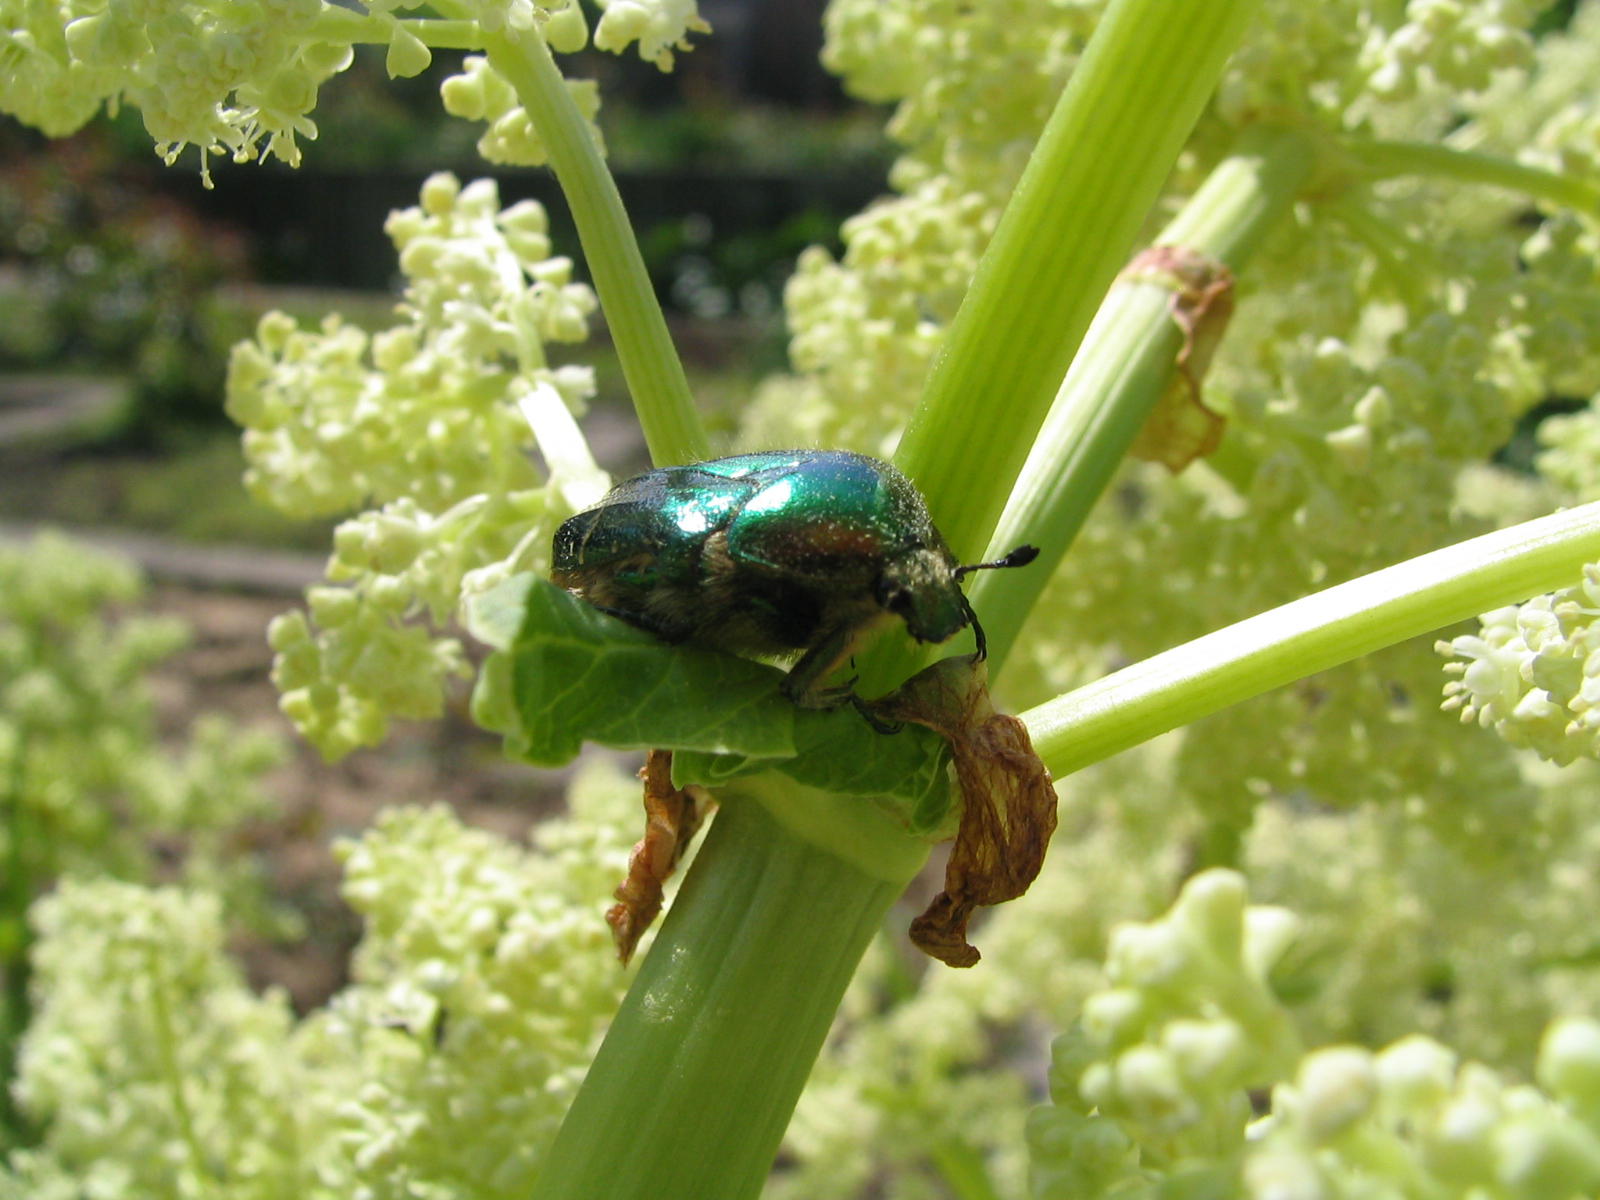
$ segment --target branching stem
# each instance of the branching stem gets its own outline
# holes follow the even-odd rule
[[[578,109],[543,40],[533,32],[518,35],[494,34],[486,41],[490,63],[512,83],[549,154],[550,161],[573,214],[585,255],[650,452],[656,465],[670,465],[709,458],[710,446],[620,197],[591,128]]]
[[[392,26],[374,15],[326,4],[317,19],[316,32],[326,40],[344,42],[348,44],[388,44],[392,35]],[[483,31],[477,22],[464,19],[411,18],[395,22],[432,49],[481,50],[485,43]]]
[[[962,562],[978,561],[1076,351],[1112,280],[1126,263],[1177,156],[1258,5],[1254,0],[1112,0],[1070,78],[987,248],[898,451],[895,462],[923,489],[935,521]],[[922,651],[904,639],[885,638],[861,658],[861,691],[872,696],[896,686],[914,670]]]
[[[1576,582],[1585,563],[1600,560],[1600,501],[1453,545],[1308,596],[1176,647],[1023,713],[1038,752],[1057,778],[1248,698],[1460,620]]]
[[[1491,154],[1432,143],[1353,139],[1343,143],[1343,148],[1366,171],[1378,178],[1392,178],[1411,175],[1435,176],[1460,182],[1504,188],[1559,207],[1569,207],[1600,214],[1600,189],[1584,181]]]

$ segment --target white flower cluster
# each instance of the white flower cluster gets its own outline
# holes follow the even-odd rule
[[[1462,720],[1493,728],[1513,746],[1533,749],[1545,758],[1565,765],[1582,756],[1600,758],[1600,621],[1600,565],[1589,564],[1580,585],[1482,615],[1479,633],[1438,642],[1438,651],[1454,660],[1445,668],[1453,677],[1444,687],[1446,710],[1459,710]]]
[[[541,824],[532,851],[461,823],[444,808],[395,808],[346,850],[346,897],[367,921],[350,984],[324,1008],[297,1022],[282,993],[254,994],[228,955],[223,911],[214,893],[108,882],[68,883],[35,908],[37,1009],[24,1042],[15,1094],[44,1135],[36,1147],[14,1153],[0,1170],[0,1196],[68,1200],[91,1196],[218,1196],[255,1200],[399,1199],[525,1193],[626,984],[602,915],[608,890],[622,874],[637,818],[637,782],[606,766],[581,772],[571,790],[571,815]]]
[[[1554,313],[1556,319],[1538,324],[1548,354],[1568,367],[1559,379],[1561,395],[1590,397],[1586,406],[1576,411],[1548,417],[1539,426],[1538,439],[1543,447],[1536,464],[1540,474],[1558,487],[1566,497],[1577,503],[1600,498],[1600,313],[1592,300],[1600,286],[1600,219],[1574,218],[1558,225],[1552,224],[1528,242],[1524,250],[1529,278],[1537,289],[1529,297]]]
[[[1447,1043],[1467,1057],[1525,1076],[1535,1061],[1541,1029],[1561,1014],[1600,1011],[1600,976],[1583,959],[1592,937],[1585,916],[1600,900],[1600,815],[1593,767],[1541,768],[1551,784],[1537,789],[1524,779],[1472,773],[1466,756],[1451,781],[1459,793],[1486,793],[1420,822],[1400,804],[1369,805],[1353,812],[1308,813],[1292,799],[1259,806],[1240,859],[1254,892],[1291,903],[1303,931],[1272,977],[1282,995],[1293,998],[1296,1021],[1307,1044],[1352,1041],[1375,1047],[1421,1032]],[[1503,744],[1468,728],[1463,733],[1494,749]],[[1452,836],[1444,826],[1451,817],[1468,828]]]
[[[313,1146],[351,1080],[329,1062],[315,1075],[285,1051],[294,1018],[284,994],[255,995],[224,951],[225,929],[217,896],[171,888],[147,888],[101,879],[66,883],[35,907],[34,993],[41,999],[22,1046],[15,1092],[25,1111],[46,1130],[42,1144],[11,1156],[19,1194],[42,1200],[98,1196],[196,1196],[222,1193],[251,1197],[327,1195],[315,1186],[314,1157],[300,1158],[289,1149]]]
[[[315,139],[317,129],[310,116],[320,85],[351,62],[349,45],[311,36],[324,7],[320,0],[214,0],[186,3],[157,0],[122,3],[86,0],[44,5],[8,0],[0,8],[0,108],[56,137],[75,131],[100,110],[124,102],[139,108],[158,151],[170,162],[190,143],[201,149],[203,173],[209,155],[225,153],[242,162],[266,152],[294,165],[300,160],[297,138]]]
[[[1114,931],[1105,967],[1112,986],[1085,1001],[1080,1030],[1057,1041],[1051,1087],[1057,1106],[1036,1113],[1030,1125],[1037,1193],[1045,1196],[1100,1195],[1204,1157],[1226,1162],[1239,1153],[1250,1114],[1248,1090],[1273,1081],[1299,1055],[1295,1031],[1267,984],[1267,974],[1295,936],[1295,921],[1284,909],[1246,908],[1244,880],[1232,872],[1211,871],[1190,879],[1167,916],[1148,924],[1126,925]]]
[[[1403,1039],[1376,1053],[1350,1046],[1322,1048],[1303,1059],[1292,1080],[1273,1089],[1271,1114],[1253,1127],[1242,1175],[1243,1194],[1252,1198],[1350,1196],[1404,1186],[1441,1195],[1587,1195],[1600,1185],[1600,1131],[1594,1123],[1600,1075],[1600,1022],[1572,1018],[1554,1023],[1547,1032],[1538,1065],[1540,1088],[1510,1083],[1480,1063],[1462,1062],[1446,1047],[1421,1035]]]
[[[441,624],[454,612],[471,572],[540,567],[553,523],[605,487],[571,421],[594,389],[589,368],[549,366],[546,343],[583,339],[595,301],[588,287],[572,282],[570,260],[551,256],[543,209],[530,200],[502,209],[492,180],[463,186],[441,173],[423,184],[420,207],[393,213],[387,225],[408,281],[400,324],[374,336],[331,319],[318,331],[303,330],[281,313],[263,317],[256,339],[236,346],[228,375],[228,412],[246,429],[247,483],[260,498],[289,513],[314,514],[377,505],[339,528],[328,578],[341,586],[318,586],[309,592],[310,615],[288,613],[271,628],[283,708],[310,739],[331,756],[382,739],[390,717],[423,717],[438,713],[445,679],[464,671],[460,646],[408,621],[421,615]],[[529,456],[537,444],[548,470],[542,475]]]
[[[548,151],[525,107],[520,104],[514,87],[491,66],[486,56],[470,55],[465,58],[463,73],[447,78],[441,85],[441,98],[445,111],[456,117],[489,123],[477,144],[478,151],[488,162],[524,166],[541,166],[548,162]],[[601,144],[601,133],[594,123],[601,101],[597,84],[591,80],[563,80],[579,112],[587,120],[592,138]],[[576,44],[560,41],[570,22],[553,19],[545,25],[546,36],[556,40],[554,49],[580,49],[585,35],[579,10],[575,3],[563,12],[577,15]]]
[[[1266,980],[1296,939],[1296,921],[1282,909],[1245,908],[1242,879],[1216,870],[1191,879],[1166,918],[1118,931],[1106,961],[1113,986],[1086,1001],[1080,1029],[1057,1042],[1051,1084],[1054,1106],[1035,1111],[1028,1130],[1034,1157],[1033,1194],[1041,1200],[1148,1192],[1181,1198],[1226,1194],[1268,1199],[1376,1195],[1577,1195],[1592,1192],[1600,1177],[1600,1022],[1568,1018],[1550,1024],[1538,1056],[1538,1087],[1514,1085],[1425,1036],[1407,1036],[1378,1052],[1341,1044],[1299,1055],[1291,1019]],[[1269,1111],[1257,1120],[1247,1091],[1272,1087]]]
[[[386,67],[391,77],[415,77],[432,63],[427,19],[400,20],[400,13],[425,7],[421,0],[365,0],[361,8],[308,0],[64,0],[59,5],[0,0],[0,109],[52,136],[66,136],[85,125],[103,106],[110,112],[125,103],[139,109],[158,152],[170,164],[191,144],[199,149],[201,174],[209,186],[210,156],[226,154],[240,163],[272,155],[295,167],[301,161],[300,139],[314,140],[319,132],[311,116],[322,84],[351,64],[353,40],[387,43]],[[478,148],[492,162],[535,166],[545,161],[545,149],[509,85],[478,55],[443,85],[444,107],[454,115],[491,123]],[[669,71],[675,50],[688,50],[688,34],[709,31],[692,0],[601,0],[603,12],[593,40],[598,48],[620,53],[635,44],[641,57]],[[536,35],[558,52],[576,52],[588,43],[588,28],[578,0],[466,0],[453,8],[485,34]],[[572,81],[567,84],[584,116],[592,119],[600,101],[593,81]]]
[[[603,12],[594,36],[596,48],[617,53],[636,43],[640,57],[666,71],[673,67],[673,50],[687,51],[690,47],[687,36],[691,33],[708,33],[711,27],[698,15],[696,0],[598,0]]]
[[[1592,396],[1600,391],[1600,307],[1591,302],[1600,286],[1600,217],[1575,213],[1553,215],[1520,246],[1518,255],[1527,279],[1511,301],[1518,304],[1518,314],[1528,326],[1526,341],[1531,357],[1548,364],[1550,387],[1559,395]],[[1541,428],[1541,439],[1558,448],[1563,438],[1560,421],[1551,421]],[[1596,163],[1600,163],[1600,121],[1595,126]],[[1559,476],[1546,461],[1540,468],[1546,475]],[[1563,140],[1564,147],[1578,144],[1573,140]]]
[[[359,1062],[363,1085],[342,1104],[334,1122],[342,1170],[353,1193],[389,1200],[423,1194],[449,1196],[526,1194],[629,978],[618,965],[603,914],[610,890],[623,873],[638,800],[636,781],[607,766],[580,776],[569,793],[570,814],[538,826],[531,851],[490,833],[465,827],[444,807],[396,809],[345,851],[345,898],[363,915],[366,931],[354,963],[355,982],[300,1031],[306,1052]]]
[[[1497,73],[1528,67],[1535,44],[1528,28],[1543,6],[1523,0],[1415,0],[1403,5],[1376,5],[1364,0],[1338,0],[1312,8],[1285,0],[1268,0],[1218,95],[1218,109],[1231,121],[1266,111],[1308,110],[1339,128],[1397,128],[1422,113],[1456,105],[1494,86]]]
[[[1520,0],[1416,0],[1406,5],[1403,18],[1390,27],[1370,30],[1363,48],[1363,65],[1369,69],[1365,85],[1379,101],[1390,102],[1410,97],[1423,83],[1463,92],[1483,91],[1490,85],[1496,72],[1528,66],[1534,43],[1528,27],[1541,11],[1541,5]]]
[[[997,207],[981,194],[959,195],[953,180],[940,175],[892,200],[878,204],[845,222],[843,230],[848,249],[842,263],[815,245],[803,252],[784,292],[791,332],[790,361],[801,374],[767,381],[744,418],[743,436],[751,445],[820,444],[847,446],[882,455],[893,447],[884,443],[898,427],[892,415],[909,413],[921,387],[997,217]]]

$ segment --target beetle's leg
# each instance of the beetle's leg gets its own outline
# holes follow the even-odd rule
[[[852,690],[848,695],[848,701],[877,733],[890,735],[903,731],[904,723],[883,718],[874,711],[870,703],[864,700]]]
[[[882,734],[898,733],[903,727],[902,723],[884,720],[853,689],[854,677],[841,686],[825,688],[819,684],[850,657],[860,627],[843,626],[827,634],[802,657],[791,670],[781,686],[782,693],[800,708],[829,710],[848,704],[852,705],[875,731]]]
[[[812,645],[789,672],[781,686],[784,696],[800,707],[830,709],[848,702],[853,693],[849,685],[839,688],[822,688],[821,683],[849,657],[857,630],[851,626],[839,626],[825,634]]]

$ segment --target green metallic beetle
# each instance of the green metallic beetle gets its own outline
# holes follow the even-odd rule
[[[917,641],[940,643],[972,623],[980,659],[987,653],[983,633],[959,583],[972,570],[1025,565],[1038,551],[1026,545],[993,563],[958,566],[911,481],[886,462],[848,451],[766,451],[647,472],[617,485],[599,503],[564,522],[554,537],[552,579],[596,606],[669,642],[698,644],[742,654],[779,655],[803,652],[783,684],[783,693],[801,707],[826,708],[852,702],[879,728],[883,727],[849,688],[822,686],[867,630],[897,616]]]

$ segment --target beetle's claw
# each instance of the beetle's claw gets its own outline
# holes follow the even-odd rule
[[[849,704],[854,704],[858,699],[852,689],[857,679],[853,678],[840,685],[816,690],[791,697],[792,701],[799,707],[827,711],[831,711]]]
[[[871,704],[852,691],[848,697],[848,701],[877,733],[889,735],[900,733],[904,728],[904,722],[888,720],[879,716],[874,710]]]

